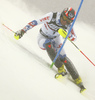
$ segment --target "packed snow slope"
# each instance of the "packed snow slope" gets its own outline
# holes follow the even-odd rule
[[[21,10],[20,8],[15,6],[7,0],[1,0],[0,5],[0,100],[95,100],[95,77],[94,79],[95,73],[95,67],[68,41],[66,43],[64,47],[66,51],[68,56],[72,61],[75,65],[78,71],[79,72],[84,84],[87,89],[85,96],[79,93],[79,88],[74,84],[67,79],[63,79],[63,83],[58,81],[54,78],[54,76],[57,72],[57,70],[54,66],[51,70],[50,67],[51,62],[46,52],[40,49],[37,44],[37,38],[38,32],[41,26],[41,25],[37,26],[30,30],[19,40],[15,40],[14,37],[14,33],[2,25],[3,22],[6,26],[7,26],[14,31],[16,31],[22,28],[29,22],[43,15],[43,13],[39,11],[40,12],[35,13],[34,11],[28,12],[27,8],[25,5],[24,8],[26,10]],[[76,42],[74,43],[92,60],[95,64],[95,38],[94,40],[95,34],[95,30],[92,28],[93,27],[82,22],[76,22],[74,28],[75,26],[75,31],[78,37]],[[34,16],[30,16],[30,13],[34,14],[32,15]]]

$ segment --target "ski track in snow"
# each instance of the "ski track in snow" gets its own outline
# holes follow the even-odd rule
[[[48,68],[52,62],[50,60],[46,52],[40,49],[37,44],[37,35],[39,30],[41,26],[40,25],[35,27],[31,30],[30,30],[19,40],[15,40],[13,36],[14,34],[3,26],[2,27],[2,22],[14,31],[16,31],[24,27],[28,22],[33,20],[37,14],[34,11],[28,12],[26,6],[23,7],[24,11],[18,7],[15,6],[7,0],[1,0],[0,7],[0,59],[0,100],[33,100],[31,99],[38,100],[77,100],[95,100],[95,77],[94,79],[95,73],[95,67],[68,41],[66,43],[64,47],[68,55],[75,65],[82,78],[84,84],[87,89],[87,91],[84,96],[79,93],[79,88],[67,79],[62,80],[66,82],[58,82],[54,77],[57,71],[57,70],[54,66],[53,69]],[[76,42],[74,43],[92,60],[95,64],[95,44],[94,46],[95,41],[94,36],[95,38],[95,31],[91,26],[86,24],[82,22],[76,22],[74,27],[78,37]],[[42,16],[43,12],[39,12],[39,16]],[[33,13],[34,16],[31,17],[29,13]]]

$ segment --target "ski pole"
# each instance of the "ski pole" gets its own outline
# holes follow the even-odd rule
[[[81,0],[78,10],[75,17],[73,22],[66,37],[65,40],[64,40],[62,45],[58,52],[51,65],[50,64],[50,68],[52,68],[54,64],[60,53],[66,41],[67,40],[70,33],[75,22],[78,15],[83,2],[83,0]]]
[[[75,45],[77,44],[75,44],[68,38],[69,41],[82,53],[80,54],[83,54],[88,60],[89,61],[95,66],[95,65],[83,52]]]
[[[2,24],[2,25],[14,33],[16,33],[4,24]]]
[[[4,24],[1,24],[12,32],[16,34],[15,32]],[[19,35],[17,36],[14,35],[14,37],[17,41],[19,39]]]

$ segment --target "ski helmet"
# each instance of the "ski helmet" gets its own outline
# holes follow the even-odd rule
[[[71,7],[67,8],[65,8],[61,14],[61,16],[63,20],[68,21],[66,22],[70,24],[72,21],[73,21],[76,14],[76,11]]]

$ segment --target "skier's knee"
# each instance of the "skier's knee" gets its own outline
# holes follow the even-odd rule
[[[66,56],[66,54],[63,55],[59,54],[59,57],[62,62],[63,62]]]
[[[60,58],[60,60],[66,65],[72,64],[71,60],[65,55]]]
[[[47,39],[44,44],[44,47],[47,48],[49,44],[50,46],[51,44],[51,40],[49,39]]]

